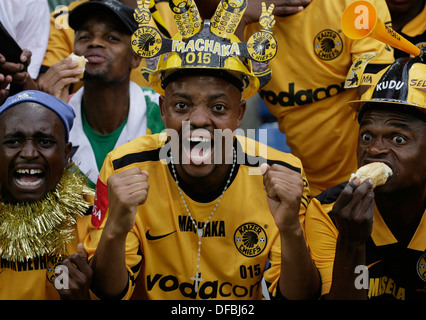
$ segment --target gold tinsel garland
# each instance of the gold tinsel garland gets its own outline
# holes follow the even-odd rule
[[[44,255],[66,255],[66,244],[73,240],[72,232],[75,228],[77,219],[83,215],[90,205],[83,197],[83,195],[93,195],[93,190],[86,185],[86,178],[72,162],[65,169],[62,177],[55,189],[47,193],[41,200],[33,202],[9,203],[0,202],[0,252],[1,258],[10,261],[23,261]]]

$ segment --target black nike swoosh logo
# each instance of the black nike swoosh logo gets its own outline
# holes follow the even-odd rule
[[[177,231],[170,232],[170,233],[158,236],[153,236],[150,234],[150,230],[149,229],[146,233],[146,238],[149,240],[157,240],[168,236],[176,232]]]

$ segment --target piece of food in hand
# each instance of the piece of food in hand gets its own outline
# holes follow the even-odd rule
[[[262,175],[264,175],[266,172],[268,168],[268,164],[266,163],[262,163],[260,166],[260,170]]]
[[[349,181],[350,182],[359,177],[361,183],[370,178],[373,182],[373,189],[378,186],[385,184],[387,180],[393,173],[391,168],[385,164],[381,162],[374,162],[363,166],[358,169],[357,172],[352,174]]]
[[[79,79],[83,78],[84,73],[85,69],[85,66],[88,61],[84,56],[79,56],[73,53],[71,53],[69,57],[71,57],[74,62],[75,60],[78,64],[77,68],[82,70],[82,73],[76,77],[80,78]]]

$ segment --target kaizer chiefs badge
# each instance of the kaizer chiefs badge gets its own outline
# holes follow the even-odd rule
[[[262,13],[259,19],[259,22],[263,29],[251,35],[246,44],[248,53],[252,59],[258,62],[265,62],[271,60],[276,55],[277,51],[277,42],[272,33],[271,29],[275,24],[275,20],[272,14],[273,9],[275,5],[271,5],[267,10],[265,3],[262,3]]]
[[[420,258],[417,263],[416,267],[417,271],[418,274],[421,279],[426,282],[426,253],[424,253]]]
[[[151,18],[149,7],[150,5],[150,1],[146,1],[138,0],[137,2],[138,6],[135,10],[134,15],[135,20],[138,22],[138,29],[132,34],[131,41],[131,46],[134,52],[138,55],[143,58],[151,58],[158,54],[162,47],[163,39],[159,31],[155,28],[149,26],[149,22]]]
[[[248,39],[247,44],[247,50],[251,58],[259,62],[265,62],[271,60],[276,55],[277,51],[277,44],[276,40],[271,32],[260,31],[255,33]]]
[[[253,257],[257,256],[264,251],[267,243],[267,237],[266,233],[263,228],[258,225],[254,223],[245,223],[237,228],[234,235],[234,241],[235,245],[239,252],[245,256],[249,257]]]
[[[131,41],[132,48],[134,52],[138,55],[143,58],[150,58],[154,56],[161,51],[162,43],[162,37],[158,30],[152,27],[148,26],[140,26],[132,36]]]
[[[336,58],[340,55],[343,50],[343,43],[342,39],[338,33],[329,29],[325,29],[327,30],[323,30],[316,35],[314,39],[314,52],[320,59],[325,60],[331,60]]]

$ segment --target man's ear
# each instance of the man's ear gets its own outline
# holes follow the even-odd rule
[[[165,102],[165,97],[162,95],[160,95],[159,100],[159,104],[161,116],[161,118],[163,122],[164,124],[165,122],[165,107],[166,109]]]
[[[241,100],[239,106],[239,112],[237,122],[238,127],[240,127],[242,123],[246,109],[246,100]]]
[[[137,68],[140,64],[142,60],[142,57],[139,56],[134,53],[132,53],[132,58],[130,66],[132,70],[133,69]]]
[[[70,142],[66,143],[65,148],[65,163],[67,163],[69,161],[70,155],[72,148],[72,144],[73,143]]]

